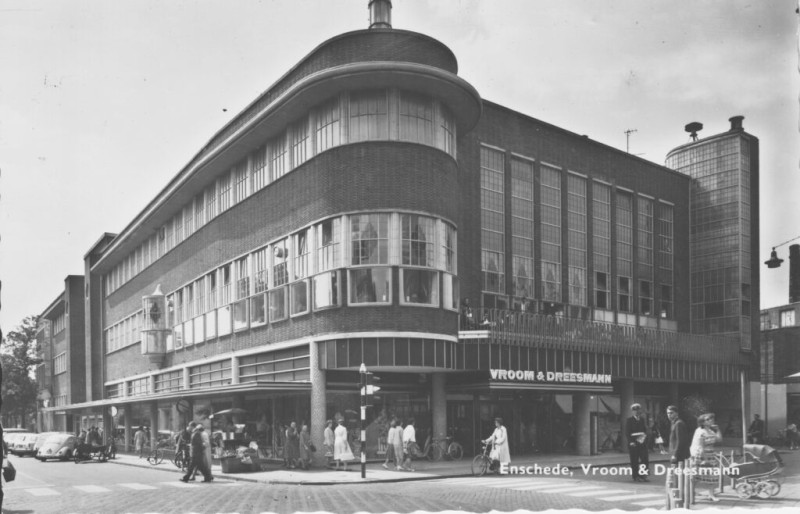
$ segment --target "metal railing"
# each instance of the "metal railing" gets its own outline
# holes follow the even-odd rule
[[[488,343],[518,345],[546,349],[562,349],[654,357],[661,357],[719,362],[723,360],[745,362],[739,350],[738,341],[733,338],[721,336],[700,335],[653,328],[586,320],[500,309],[471,309],[460,314],[459,327],[461,331],[487,331]]]

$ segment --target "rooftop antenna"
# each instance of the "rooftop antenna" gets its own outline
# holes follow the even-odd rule
[[[630,154],[630,145],[629,145],[631,133],[635,133],[639,131],[636,129],[628,129],[623,132],[626,134],[626,152]]]

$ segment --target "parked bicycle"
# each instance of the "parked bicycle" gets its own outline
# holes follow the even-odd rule
[[[453,436],[447,436],[446,438],[433,440],[430,453],[432,457],[432,460],[438,461],[445,457],[452,460],[459,460],[463,457],[464,451],[461,444],[453,440]]]
[[[169,446],[167,442],[158,442],[156,448],[148,455],[147,460],[151,465],[157,465],[164,461],[164,449]]]
[[[471,470],[474,476],[482,476],[491,471],[496,471],[496,467],[494,461],[490,457],[492,445],[491,443],[485,443],[481,441],[482,451],[473,458]]]

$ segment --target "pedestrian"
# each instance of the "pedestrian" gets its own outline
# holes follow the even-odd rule
[[[383,465],[382,463],[383,468],[388,470],[390,468],[388,466],[390,461],[395,461],[396,463],[396,458],[393,444],[392,443],[396,429],[396,419],[391,419],[389,423],[389,428],[387,432],[386,439],[387,444],[385,458]]]
[[[205,431],[203,424],[199,424],[194,428],[191,440],[191,463],[185,475],[180,480],[187,483],[190,480],[194,480],[194,476],[198,470],[204,475],[204,482],[211,482],[213,478],[205,460],[205,453],[207,445],[202,433]]]
[[[669,452],[671,465],[680,467],[684,467],[685,462],[690,456],[690,441],[687,428],[685,423],[679,416],[678,409],[674,404],[667,407],[666,412],[671,424],[669,440]]]
[[[0,474],[1,476],[6,467],[8,467],[7,455],[8,453],[4,437],[2,423],[0,423],[0,460],[2,460],[2,469],[0,469]],[[2,507],[4,495],[3,490],[2,483],[4,479],[0,476],[0,512],[2,511]],[[2,373],[0,369],[0,376]]]
[[[788,423],[786,431],[786,437],[788,441],[790,450],[796,450],[800,445],[800,435],[798,432],[798,426],[794,423]]]
[[[198,423],[197,427],[200,433],[204,446],[204,465],[207,470],[212,480],[214,478],[211,475],[212,451],[212,446],[209,431],[207,431],[202,423]]]
[[[694,434],[690,448],[694,471],[694,475],[698,477],[697,484],[704,484],[707,489],[707,494],[699,499],[706,499],[713,502],[718,502],[719,500],[715,495],[715,489],[718,482],[718,477],[711,472],[706,473],[700,468],[717,468],[718,466],[714,453],[714,445],[722,440],[722,436],[715,422],[715,415],[712,413],[704,413],[697,418],[698,426]]]
[[[468,298],[463,298],[461,305],[461,317],[462,329],[467,330],[473,330],[475,325],[472,308],[471,307]]]
[[[336,470],[338,470],[340,463],[343,465],[343,470],[347,472],[347,462],[355,459],[347,439],[347,430],[342,419],[338,419],[338,425],[334,432],[335,439],[334,442],[334,459],[336,462]]]
[[[285,451],[285,463],[288,468],[294,469],[300,456],[299,453],[299,437],[296,426],[296,422],[292,421],[285,431],[286,439],[284,453]]]
[[[303,424],[299,435],[299,464],[302,469],[308,470],[310,466],[312,458],[312,446],[308,425]]]
[[[748,443],[753,444],[763,444],[764,430],[764,421],[760,419],[760,415],[755,413],[753,421],[750,426],[748,430],[748,435],[747,439]]]
[[[143,427],[141,425],[134,435],[134,445],[135,449],[139,456],[139,458],[143,458],[147,438]]]
[[[649,458],[647,446],[647,428],[640,404],[635,403],[631,405],[631,410],[633,415],[626,420],[625,431],[627,437],[632,478],[636,482],[649,482]]]
[[[176,441],[176,453],[182,455],[182,459],[184,463],[184,466],[188,468],[190,460],[189,461],[190,451],[190,445],[192,433],[197,423],[192,421],[182,430],[178,434]]]
[[[415,425],[415,420],[412,416],[408,421],[406,426],[403,430],[402,436],[403,452],[403,462],[401,466],[404,470],[411,471],[415,471],[411,464],[413,455],[417,453],[417,449]]]
[[[499,417],[494,419],[495,424],[495,428],[491,436],[482,442],[494,445],[489,455],[492,460],[495,471],[499,473],[502,465],[506,465],[510,464],[510,454],[509,450],[507,429],[503,424],[503,419]]]
[[[334,457],[334,447],[335,437],[333,427],[333,420],[326,420],[326,426],[324,430],[323,437],[323,445],[325,456],[328,460],[328,465],[330,462]]]

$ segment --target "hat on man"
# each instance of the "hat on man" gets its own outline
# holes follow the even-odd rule
[[[631,405],[631,410],[641,410],[641,406],[639,403],[635,403]]]

